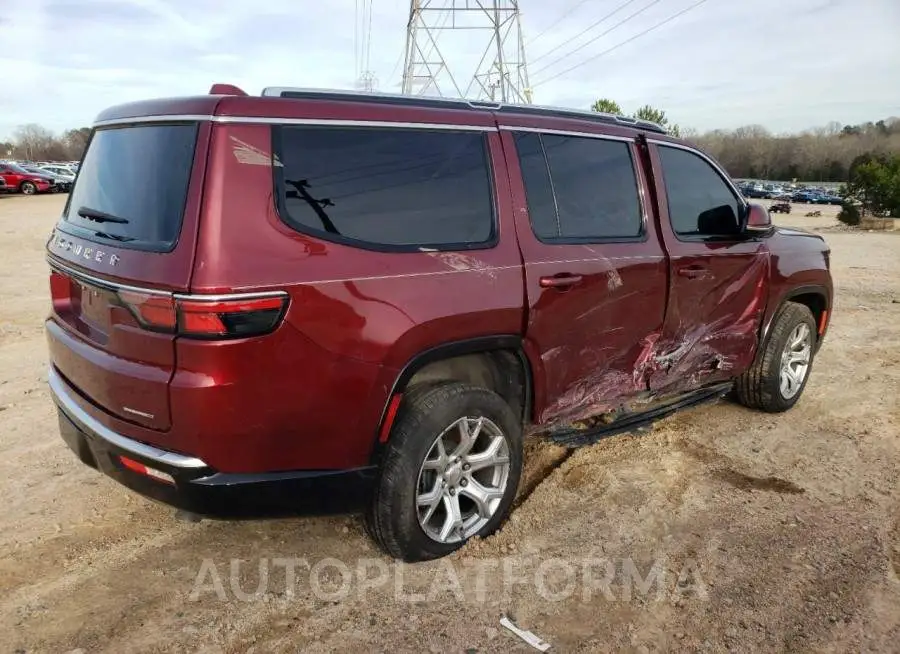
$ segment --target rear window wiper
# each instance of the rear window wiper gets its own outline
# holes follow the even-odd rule
[[[109,233],[101,231],[95,231],[94,234],[96,236],[118,241],[123,242],[127,242],[135,240],[135,238],[126,236]]]
[[[77,210],[77,214],[81,217],[98,222],[108,222],[120,224],[127,224],[130,220],[120,217],[108,213],[82,206]]]

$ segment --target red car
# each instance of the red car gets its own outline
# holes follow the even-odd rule
[[[828,324],[833,299],[828,247],[818,235],[772,226],[765,208],[746,202],[716,161],[653,124],[597,113],[422,98],[271,89],[254,98],[231,86],[214,86],[209,96],[141,102],[111,108],[99,116],[68,203],[47,245],[53,308],[46,325],[51,364],[49,378],[63,437],[80,458],[139,492],[197,513],[225,516],[279,504],[319,508],[362,499],[370,533],[387,552],[410,561],[438,557],[496,529],[510,510],[522,469],[524,434],[539,432],[570,446],[633,427],[679,407],[735,389],[739,402],[766,411],[785,411],[799,399]]]
[[[32,195],[41,192],[53,191],[53,182],[50,177],[31,172],[14,163],[4,162],[0,162],[0,176],[6,182],[6,191],[16,191],[28,195]]]

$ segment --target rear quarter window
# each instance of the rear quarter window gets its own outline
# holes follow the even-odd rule
[[[298,231],[365,249],[412,251],[423,249],[474,249],[491,246],[497,237],[485,136],[483,132],[394,128],[339,128],[324,126],[286,126],[273,127],[273,167],[279,211],[283,220]]]

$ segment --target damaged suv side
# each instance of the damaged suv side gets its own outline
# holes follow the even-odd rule
[[[832,300],[828,247],[818,235],[773,226],[764,207],[747,203],[715,160],[650,123],[597,113],[435,99],[276,88],[254,98],[231,86],[217,85],[208,96],[140,102],[109,109],[97,120],[77,182],[47,247],[54,309],[46,323],[51,362],[49,377],[64,439],[82,460],[143,494],[201,514],[227,514],[256,496],[291,504],[327,485],[332,498],[362,485],[368,530],[387,553],[411,561],[440,557],[500,526],[515,497],[522,469],[524,435],[538,433],[573,447],[633,427],[678,408],[733,391],[739,402],[762,411],[785,411],[800,399],[829,322]]]

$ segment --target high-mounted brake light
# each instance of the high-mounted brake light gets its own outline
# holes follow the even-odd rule
[[[234,338],[260,335],[273,331],[282,320],[288,301],[287,293],[279,293],[275,295],[214,297],[206,299],[202,296],[179,297],[163,296],[120,290],[117,294],[122,304],[127,307],[141,326],[149,330],[176,334],[198,338]]]

